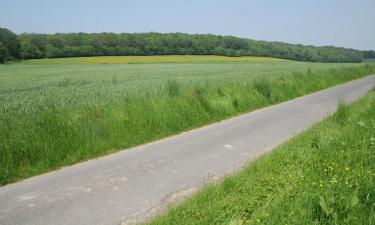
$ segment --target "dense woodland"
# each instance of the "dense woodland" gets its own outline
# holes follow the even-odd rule
[[[368,56],[374,57],[374,51],[363,52],[356,50],[329,46],[321,47],[308,46],[276,42],[258,41],[230,36],[222,36],[206,34],[163,33],[122,33],[118,34],[114,33],[68,33],[42,34],[26,33],[19,35],[15,34],[8,29],[0,28],[0,63],[10,60],[27,59],[68,57],[97,56],[116,56],[139,55],[216,55],[237,57],[238,56],[260,56],[273,57],[303,61],[322,62],[361,62],[364,53]]]
[[[367,51],[363,51],[363,57],[366,58],[375,58],[375,51],[371,50]]]

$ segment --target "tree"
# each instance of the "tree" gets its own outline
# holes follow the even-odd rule
[[[17,35],[12,32],[9,30],[4,28],[0,28],[0,43],[2,43],[4,49],[5,48],[7,50],[8,54],[7,58],[12,57],[10,58],[20,59],[21,57],[21,46],[19,41]]]
[[[280,58],[304,61],[325,62],[361,62],[363,52],[355,50],[328,46],[324,47],[319,47],[299,45],[277,42],[258,41],[230,36],[222,36],[206,34],[162,33],[152,33],[123,33],[119,34],[113,33],[86,33],[30,34],[23,34],[19,36],[22,44],[22,54],[27,58],[60,57],[98,56],[105,55],[109,56],[122,55],[184,55],[188,54],[197,55],[219,55],[236,57],[245,56],[255,56],[276,57]]]
[[[8,50],[4,47],[2,43],[0,43],[0,63],[5,63],[8,57]]]
[[[375,58],[375,51],[371,50],[367,51],[363,51],[363,57],[366,58]]]
[[[22,47],[21,49],[22,53],[22,57],[25,59],[32,59],[43,58],[44,56],[42,52],[33,44],[28,42],[22,42]]]

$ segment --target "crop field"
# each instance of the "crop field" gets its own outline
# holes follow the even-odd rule
[[[40,59],[23,61],[22,64],[38,65],[55,64],[120,64],[128,64],[161,63],[189,63],[193,62],[197,63],[216,62],[273,62],[288,61],[284,59],[271,58],[267,57],[237,57],[215,56],[211,55],[207,56],[179,55],[167,55],[165,56],[113,56],[91,57],[83,57],[44,59]]]
[[[204,187],[201,191],[178,206],[170,209],[166,214],[147,222],[148,225],[162,225],[166,224],[191,225],[230,224],[228,225],[263,224],[267,225],[284,224],[296,225],[303,224],[314,224],[371,225],[375,224],[375,96],[375,89],[351,106],[341,105],[336,113],[255,161],[242,171],[228,177],[217,183]]]
[[[5,184],[68,165],[154,140],[236,115],[290,99],[350,80],[362,77],[375,72],[375,64],[349,64],[311,63],[255,57],[239,58],[204,56],[167,56],[153,57],[103,57],[31,60],[7,65],[0,65],[0,186]]]

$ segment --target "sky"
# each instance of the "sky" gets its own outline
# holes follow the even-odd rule
[[[31,32],[39,33],[92,32],[125,32],[129,33],[138,32],[176,32],[230,35],[258,40],[278,41],[301,44],[309,44],[318,46],[329,45],[366,50],[375,50],[375,0],[184,0],[45,0],[0,0],[0,27],[6,27],[16,33]]]

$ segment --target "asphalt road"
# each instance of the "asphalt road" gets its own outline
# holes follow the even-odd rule
[[[323,118],[336,109],[339,98],[346,101],[355,100],[374,86],[375,82],[375,76],[373,75],[280,104],[259,110],[220,122],[158,141],[116,153],[108,156],[82,163],[6,186],[0,188],[0,225],[112,225],[133,223],[150,217],[170,203],[175,201],[194,191],[198,187],[211,180],[221,177],[241,165],[269,151],[281,143]]]

